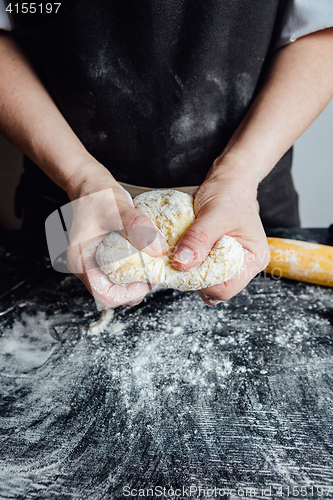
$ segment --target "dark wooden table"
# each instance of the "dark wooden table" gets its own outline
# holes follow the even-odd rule
[[[147,496],[159,498],[331,498],[333,493],[333,291],[329,288],[259,276],[238,296],[213,308],[206,306],[195,293],[158,290],[137,307],[118,307],[95,335],[88,331],[88,326],[100,316],[92,299],[77,278],[53,271],[42,250],[43,244],[22,233],[2,232],[0,239],[0,499],[102,499]],[[329,243],[326,229],[300,230],[275,230],[269,234]]]

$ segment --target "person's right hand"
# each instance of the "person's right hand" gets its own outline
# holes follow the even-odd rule
[[[93,164],[92,169],[93,180],[82,182],[68,193],[72,201],[74,214],[70,237],[70,243],[67,253],[67,265],[70,270],[81,279],[98,303],[105,308],[113,308],[125,304],[138,304],[151,289],[151,283],[132,283],[128,285],[115,285],[109,279],[99,268],[95,260],[95,256],[98,245],[102,242],[106,235],[113,231],[118,231],[137,249],[155,257],[162,255],[168,250],[167,242],[149,218],[134,207],[130,194],[114,181],[109,172],[102,166]]]

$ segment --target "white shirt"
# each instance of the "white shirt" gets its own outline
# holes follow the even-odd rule
[[[276,48],[293,42],[299,38],[306,35],[326,28],[333,27],[333,0],[290,0],[287,2],[282,21],[282,30],[280,34],[279,39],[276,44]]]
[[[7,30],[5,31],[9,31],[11,30],[11,26],[9,20],[8,15],[5,9],[5,5],[3,1],[4,0],[0,0],[0,29]]]

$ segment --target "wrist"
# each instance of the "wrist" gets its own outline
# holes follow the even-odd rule
[[[230,152],[223,154],[215,160],[206,177],[205,182],[217,182],[229,186],[232,191],[239,192],[240,195],[248,194],[251,197],[256,198],[258,186],[262,179],[259,173],[255,167],[250,164],[252,163],[236,153]]]
[[[74,200],[90,194],[112,188],[113,189],[120,187],[109,171],[101,164],[94,160],[89,160],[82,163],[78,164],[75,170],[66,181],[65,190],[71,200]]]

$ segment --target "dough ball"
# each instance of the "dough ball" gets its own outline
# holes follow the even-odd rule
[[[179,271],[171,266],[170,257],[174,248],[181,237],[195,219],[193,207],[193,197],[183,192],[169,189],[145,192],[134,199],[134,206],[140,210],[151,219],[166,239],[170,248],[167,254],[162,257],[155,258],[137,250],[124,238],[118,232],[110,233],[98,247],[96,255],[97,262],[103,272],[108,275],[111,281],[116,284],[128,284],[134,282],[146,282],[184,291],[197,290],[225,282],[233,276],[244,264],[244,251],[242,247],[236,240],[229,236],[224,236],[217,242],[204,262],[199,266],[189,271]]]

